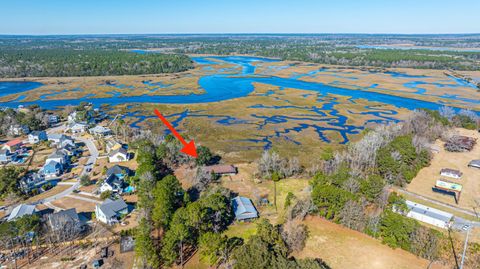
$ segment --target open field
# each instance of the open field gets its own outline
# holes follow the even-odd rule
[[[304,222],[308,227],[310,236],[307,240],[306,246],[304,250],[294,255],[300,258],[313,257],[311,258],[320,257],[333,268],[377,269],[412,269],[416,268],[420,269],[427,268],[429,261],[417,257],[410,253],[400,249],[394,249],[382,244],[377,240],[359,232],[348,229],[318,217],[308,217]],[[448,268],[434,263],[430,268]]]
[[[73,198],[67,196],[60,199],[51,202],[52,205],[65,209],[76,208],[77,213],[86,212],[94,212],[95,210],[95,203],[88,202],[86,201]]]
[[[480,170],[466,166],[471,160],[480,158],[480,144],[477,144],[472,151],[468,152],[458,153],[448,152],[444,150],[442,141],[436,141],[436,145],[440,147],[440,152],[434,155],[430,166],[423,168],[407,187],[407,190],[439,201],[470,210],[478,205],[475,201],[479,202],[480,192],[480,186],[479,182],[480,176]],[[437,180],[441,178],[461,184],[463,188],[458,205],[455,204],[455,200],[453,196],[433,192],[432,188]],[[456,179],[440,176],[440,170],[443,168],[449,168],[461,171],[463,174],[460,179]],[[474,130],[456,129],[459,134],[477,138],[480,139],[480,133]]]

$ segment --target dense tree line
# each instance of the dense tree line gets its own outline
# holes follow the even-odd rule
[[[21,110],[12,109],[8,108],[4,110],[0,110],[0,136],[15,136],[16,134],[12,128],[13,127],[17,127],[26,126],[30,131],[43,130],[48,127],[49,123],[49,114],[38,106],[37,105],[33,105]]]
[[[312,62],[327,64],[358,66],[426,68],[468,70],[480,70],[480,53],[476,52],[421,49],[375,49],[361,46],[366,44],[370,45],[409,44],[420,46],[467,48],[478,48],[480,44],[480,37],[476,35],[385,35],[335,34],[263,35],[243,35],[164,35],[96,36],[32,37],[28,36],[20,37],[0,37],[0,43],[6,52],[14,51],[14,55],[23,51],[27,54],[35,50],[40,55],[53,51],[62,53],[67,52],[74,54],[95,51],[107,52],[111,54],[125,54],[118,50],[139,49],[154,49],[161,53],[183,53],[224,55],[245,54],[279,58],[288,60]],[[103,72],[127,74],[136,74],[139,69],[144,71],[153,67],[139,67],[135,65],[139,60],[134,60],[133,65],[130,61],[118,68],[107,66],[102,61],[88,66],[94,69],[103,68]],[[183,61],[172,69],[181,71],[189,67],[188,63]],[[79,58],[77,66],[66,66],[78,72],[74,67],[81,68],[86,64]],[[15,73],[10,68],[11,64],[4,65],[8,67],[2,72]],[[143,56],[153,60],[156,53],[150,53]],[[175,60],[158,60],[164,62],[178,62]],[[21,71],[36,69],[32,67]]]
[[[22,194],[22,193],[18,185],[20,179],[23,172],[20,168],[17,168],[13,166],[7,166],[0,168],[0,199],[4,199],[5,198],[9,195],[14,195],[18,196]]]
[[[28,50],[2,49],[0,52],[0,77],[54,77],[79,76],[131,75],[169,73],[185,71],[193,67],[192,62],[188,56],[172,54],[139,54],[126,51],[104,50],[84,50],[48,49]]]

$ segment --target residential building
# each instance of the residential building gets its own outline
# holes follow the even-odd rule
[[[43,174],[44,173],[32,173],[25,176],[19,181],[19,185],[21,189],[24,193],[28,193],[37,188],[38,188],[47,183]]]
[[[84,133],[88,128],[87,124],[81,123],[74,123],[73,125],[69,126],[69,128],[68,129],[74,134]]]
[[[101,204],[96,206],[95,211],[95,215],[97,220],[106,224],[111,225],[117,223],[122,215],[128,214],[128,206],[123,199],[120,198],[116,200],[107,199]]]
[[[204,167],[205,171],[209,172],[210,173],[214,173],[218,175],[234,175],[237,173],[237,169],[235,166],[231,165],[211,165],[213,166],[208,166]]]
[[[89,129],[89,133],[95,136],[99,136],[104,137],[112,134],[112,132],[110,128],[98,125],[93,128],[91,128]]]
[[[123,148],[119,148],[121,149],[114,150],[109,153],[108,158],[110,163],[121,162],[128,161],[129,157],[128,152]]]
[[[59,212],[47,215],[46,222],[49,227],[52,231],[64,230],[66,229],[73,233],[77,233],[81,231],[83,227],[83,224],[80,219],[77,213],[75,208],[71,208],[71,209],[59,211]]]
[[[121,143],[118,142],[113,139],[107,139],[105,145],[106,143],[106,152],[109,153],[112,151],[117,150],[123,147]]]
[[[114,175],[119,178],[122,179],[131,174],[131,170],[129,168],[117,165],[114,165],[107,170],[106,175],[108,177],[112,175]]]
[[[52,142],[53,144],[59,148],[61,148],[65,146],[66,145],[70,145],[75,146],[75,144],[72,138],[63,134],[48,134],[48,140]]]
[[[420,204],[407,200],[406,203],[409,210],[406,216],[425,223],[427,223],[443,229],[448,229],[454,216],[452,214]]]
[[[63,168],[62,164],[56,161],[52,160],[50,160],[44,166],[43,165],[42,172],[45,177],[46,178],[50,179],[59,177],[63,172]]]
[[[449,177],[457,179],[460,179],[462,175],[462,172],[457,170],[447,168],[443,168],[440,173],[442,176]]]
[[[122,193],[125,185],[125,183],[123,179],[118,177],[114,174],[110,174],[102,183],[100,187],[100,192],[110,191],[113,192],[118,193]]]
[[[3,149],[6,149],[10,151],[11,152],[15,152],[23,148],[24,146],[24,145],[21,139],[13,139],[15,140],[8,141],[8,142],[4,144]]]
[[[24,216],[32,215],[36,213],[37,211],[35,205],[21,204],[19,205],[13,209],[9,216],[8,215],[7,221],[13,221]]]
[[[0,163],[7,163],[12,161],[12,160],[15,156],[7,149],[1,149],[0,152]]]
[[[51,115],[48,115],[48,123],[51,124],[55,124],[59,122],[60,120],[58,116],[53,114],[49,114]]]
[[[11,136],[19,136],[24,134],[28,134],[30,131],[29,127],[25,125],[11,125],[7,133]]]
[[[45,131],[33,131],[35,132],[31,132],[28,136],[28,140],[30,144],[36,144],[42,141],[44,141],[48,140],[48,139],[47,135]]]
[[[235,215],[235,219],[238,221],[245,221],[250,220],[256,218],[258,218],[258,213],[256,209],[250,199],[245,197],[238,196],[231,200],[233,201],[232,202],[233,210]]]
[[[68,162],[68,155],[62,150],[57,150],[50,155],[49,155],[45,163],[47,163],[51,161],[54,161],[61,164],[63,166],[65,166]]]

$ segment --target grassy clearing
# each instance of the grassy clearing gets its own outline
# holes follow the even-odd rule
[[[57,185],[51,189],[38,195],[31,197],[24,202],[28,203],[32,203],[49,197],[60,193],[71,187],[70,185]]]

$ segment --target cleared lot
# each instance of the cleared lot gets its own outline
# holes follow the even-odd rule
[[[476,206],[475,199],[480,203],[480,169],[469,168],[468,163],[473,159],[480,159],[480,133],[474,130],[456,129],[458,134],[477,138],[477,144],[472,151],[468,152],[458,153],[448,152],[444,150],[443,146],[444,142],[436,141],[436,145],[440,147],[440,152],[434,155],[430,166],[423,168],[407,187],[408,191],[419,194],[426,197],[467,209],[471,209]],[[463,189],[461,195],[458,206],[456,204],[453,196],[433,192],[432,188],[437,180],[441,178],[463,185]],[[463,175],[460,179],[456,179],[440,176],[440,170],[443,168],[449,168],[461,171]]]

